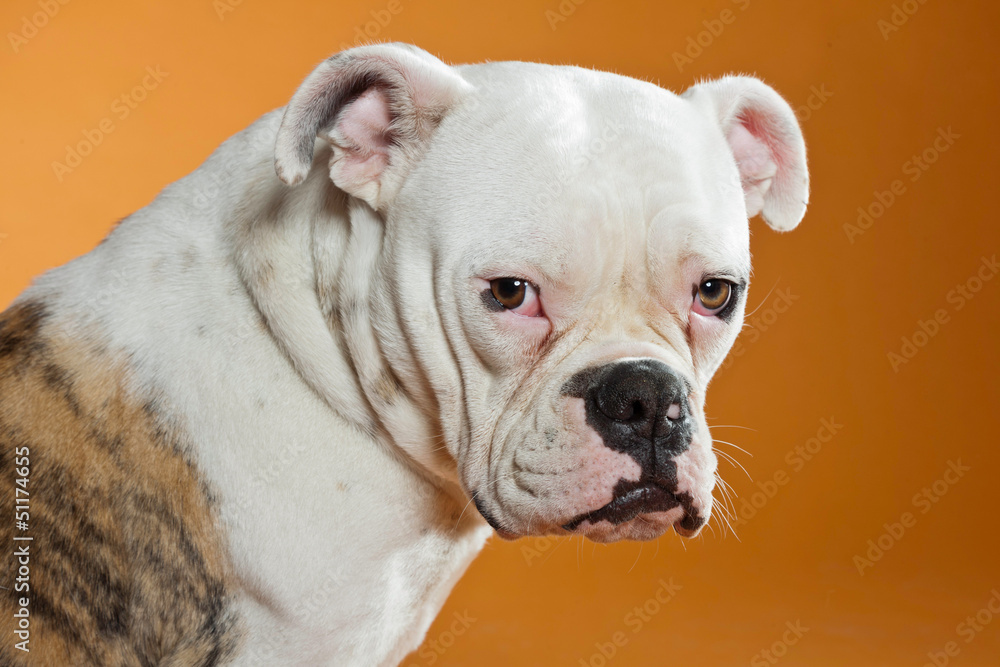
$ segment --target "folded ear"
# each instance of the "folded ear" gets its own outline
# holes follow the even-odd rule
[[[791,107],[774,89],[755,78],[744,76],[729,76],[692,86],[682,96],[707,107],[716,117],[733,153],[739,172],[744,192],[748,217],[762,213],[766,222],[775,230],[786,231],[795,228],[803,217],[808,203],[809,183],[804,142],[798,122]]]
[[[470,86],[450,67],[421,49],[407,44],[392,43],[358,47],[337,54],[322,63],[305,79],[288,104],[276,139],[275,166],[279,178],[289,185],[296,185],[305,179],[312,165],[316,138],[321,137],[333,147],[329,176],[338,187],[368,203],[377,210],[386,206],[396,194],[406,174],[422,153],[430,137],[448,111]]]

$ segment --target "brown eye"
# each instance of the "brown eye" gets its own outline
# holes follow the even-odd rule
[[[698,299],[701,305],[708,311],[716,311],[720,310],[726,306],[730,299],[732,291],[731,283],[727,281],[716,279],[711,279],[705,281],[699,285],[698,292]]]
[[[493,297],[506,309],[515,309],[522,305],[525,300],[527,292],[527,283],[525,280],[512,278],[501,278],[492,280],[490,284]]]

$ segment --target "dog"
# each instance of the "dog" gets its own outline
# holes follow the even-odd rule
[[[418,646],[450,590],[490,536],[579,535],[600,542],[655,539],[670,529],[689,538],[711,517],[716,463],[704,414],[705,390],[741,328],[750,276],[749,219],[759,214],[776,231],[792,230],[804,217],[809,188],[804,141],[793,111],[774,89],[752,77],[732,76],[698,83],[679,96],[644,81],[586,69],[516,62],[450,66],[420,48],[394,43],[358,46],[321,62],[282,108],[226,141],[204,164],[120,224],[92,252],[41,276],[0,317],[0,497],[16,518],[0,523],[0,540],[15,551],[0,599],[9,639],[0,649],[4,665],[395,665]]]

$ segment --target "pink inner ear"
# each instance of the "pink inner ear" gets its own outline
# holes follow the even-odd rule
[[[778,170],[775,153],[771,148],[759,135],[754,133],[754,129],[761,130],[752,119],[739,119],[729,132],[727,138],[737,163],[745,195],[748,218],[759,214],[764,206],[764,198]]]
[[[374,87],[367,90],[340,113],[334,128],[326,133],[331,142],[342,150],[342,154],[333,169],[332,175],[335,183],[347,192],[364,197],[371,186],[377,187],[382,174],[389,162],[389,129],[391,118],[388,99],[381,89]]]

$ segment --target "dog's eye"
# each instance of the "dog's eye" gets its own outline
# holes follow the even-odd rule
[[[514,309],[522,305],[527,294],[527,282],[521,279],[507,278],[494,279],[490,284],[493,296],[505,309]]]
[[[717,314],[725,308],[729,303],[732,297],[733,291],[733,285],[729,281],[718,279],[710,279],[701,283],[698,288],[697,295],[698,304],[707,312],[701,314],[713,315]]]
[[[518,314],[531,317],[540,314],[540,306],[536,288],[527,281],[519,278],[499,278],[490,281],[490,292],[493,298],[500,307]]]

